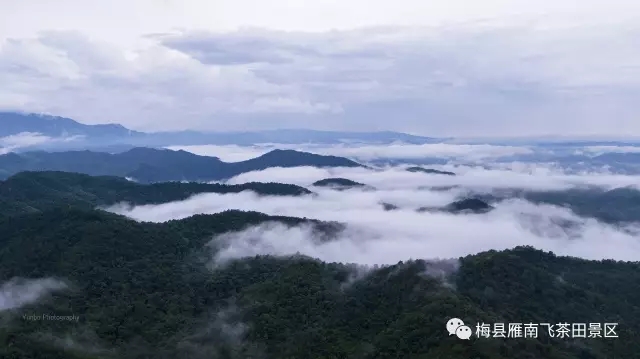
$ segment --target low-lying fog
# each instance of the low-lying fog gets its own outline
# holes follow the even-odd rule
[[[516,199],[499,203],[494,211],[484,214],[417,213],[418,207],[440,207],[459,199],[468,190],[487,192],[503,188],[514,188],[550,191],[586,186],[600,186],[608,189],[639,184],[640,177],[597,173],[567,175],[558,169],[513,163],[500,169],[456,166],[434,167],[455,171],[457,176],[436,175],[408,172],[401,167],[372,170],[357,168],[275,168],[243,174],[227,181],[232,184],[254,181],[292,183],[310,188],[318,196],[282,197],[260,197],[251,192],[232,194],[202,194],[183,201],[157,205],[130,207],[123,205],[110,208],[114,212],[126,215],[137,220],[162,222],[202,213],[208,214],[234,209],[347,223],[347,229],[333,241],[321,242],[307,227],[291,228],[271,224],[247,229],[239,233],[229,233],[213,240],[227,245],[218,255],[218,260],[263,254],[285,255],[299,253],[329,261],[369,264],[389,264],[413,258],[452,258],[491,249],[505,249],[520,245],[527,245],[561,254],[593,259],[637,260],[640,256],[640,238],[634,228],[620,228],[602,223],[592,218],[582,218],[565,208],[536,204]],[[330,177],[343,177],[375,187],[375,191],[352,189],[341,191],[312,187],[311,182]],[[398,206],[398,210],[385,210],[382,203]],[[446,190],[431,187],[460,186]]]

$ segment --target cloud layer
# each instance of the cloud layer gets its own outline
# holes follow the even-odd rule
[[[285,148],[327,155],[332,155],[352,158],[364,161],[394,159],[404,159],[408,160],[421,159],[430,157],[444,159],[452,159],[472,161],[489,160],[514,155],[530,154],[535,152],[529,147],[503,146],[484,144],[453,144],[443,143],[416,145],[412,144],[396,143],[388,145],[363,144],[357,145],[335,145],[329,146],[305,144],[294,145],[280,144],[266,144],[249,147],[231,145],[227,146],[211,145],[181,146],[172,146],[168,148],[175,150],[183,150],[200,155],[218,157],[225,161],[235,162],[253,158],[277,148],[281,149]]]
[[[297,169],[275,169],[245,174],[230,181],[235,183],[249,180],[278,181],[308,185],[312,181],[330,176],[341,176],[376,186],[378,191],[335,191],[315,188],[319,196],[287,197],[260,197],[250,192],[229,195],[207,194],[196,196],[184,201],[151,206],[127,207],[116,207],[111,210],[144,221],[164,221],[200,213],[214,213],[229,209],[257,211],[269,214],[312,218],[347,223],[347,229],[334,241],[324,242],[305,226],[291,228],[276,224],[267,224],[236,233],[228,233],[213,240],[214,246],[224,248],[215,255],[218,261],[259,254],[289,255],[299,253],[330,261],[366,264],[388,264],[412,258],[450,258],[492,249],[505,249],[520,245],[528,245],[562,254],[594,259],[609,258],[635,260],[640,256],[640,239],[633,228],[622,229],[600,223],[594,219],[581,218],[563,207],[539,206],[520,200],[501,202],[493,212],[481,215],[455,215],[444,213],[419,213],[415,211],[418,207],[443,206],[456,199],[465,189],[442,191],[418,190],[422,186],[441,185],[459,183],[468,188],[484,188],[488,190],[500,187],[530,188],[551,190],[575,186],[576,182],[619,186],[624,180],[619,177],[602,175],[576,178],[570,176],[510,173],[506,171],[486,171],[485,176],[473,169],[458,177],[418,174],[391,170],[376,172],[349,169],[327,170]],[[385,211],[382,202],[398,205],[400,210]],[[625,177],[625,181],[636,181],[631,177]]]
[[[458,176],[450,176],[432,175],[408,172],[401,167],[392,167],[382,170],[374,171],[358,168],[347,168],[321,169],[310,167],[288,168],[272,168],[262,171],[245,173],[229,180],[230,184],[236,184],[255,181],[290,183],[305,186],[317,180],[330,177],[344,177],[385,190],[406,190],[411,191],[422,188],[436,187],[459,186],[477,191],[489,191],[497,189],[558,190],[567,189],[578,186],[597,186],[609,189],[628,186],[635,187],[640,183],[640,176],[614,175],[600,172],[576,174],[566,174],[562,169],[542,166],[517,163],[511,163],[499,168],[490,168],[466,166],[429,166],[437,169],[454,171]],[[384,192],[377,192],[378,196]]]
[[[64,137],[56,138],[43,135],[39,133],[25,132],[24,132],[4,137],[0,137],[0,154],[3,154],[26,148],[33,146],[39,145],[73,141],[79,138],[76,136]]]
[[[48,31],[31,38],[8,38],[0,47],[0,108],[47,112],[72,117],[90,123],[117,121],[135,129],[179,129],[236,130],[278,128],[301,128],[363,130],[396,130],[436,136],[487,136],[535,134],[627,135],[638,131],[636,98],[640,92],[640,48],[636,41],[640,28],[628,24],[548,28],[534,21],[517,24],[472,24],[443,27],[377,27],[316,33],[247,29],[223,33],[191,29],[145,37],[144,45],[130,49],[75,32]]]

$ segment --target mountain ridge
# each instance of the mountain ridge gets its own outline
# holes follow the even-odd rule
[[[102,211],[58,208],[13,219],[0,219],[0,232],[8,235],[0,239],[0,281],[16,278],[64,278],[72,289],[54,292],[42,300],[2,312],[4,321],[0,333],[0,355],[4,358],[39,359],[158,358],[301,358],[317,352],[319,358],[447,358],[452,359],[483,358],[502,359],[633,358],[640,345],[635,339],[640,332],[640,293],[634,284],[640,279],[639,263],[616,261],[593,261],[561,256],[527,247],[480,253],[446,261],[408,260],[391,265],[367,268],[367,274],[353,280],[358,266],[325,262],[302,255],[286,256],[253,256],[232,261],[211,270],[210,259],[226,247],[216,236],[261,224],[277,222],[289,227],[308,224],[323,232],[322,223],[293,217],[277,217],[254,212],[230,211],[161,223],[140,222]],[[542,330],[535,338],[515,339],[472,338],[468,343],[446,334],[445,323],[454,316],[475,327],[475,323],[576,323],[583,322],[616,323],[619,338],[589,339],[580,342],[550,337]],[[22,320],[23,316],[35,313],[56,313],[60,315],[79,315],[79,323]],[[65,343],[83,343],[89,334],[91,346],[111,351],[112,355],[42,339],[42,332],[66,339]],[[232,328],[237,335],[228,340]]]
[[[296,196],[312,194],[312,192],[303,187],[291,184],[251,182],[237,185],[193,183],[170,182],[150,184],[141,184],[129,181],[124,178],[109,176],[91,176],[77,173],[61,172],[22,172],[8,178],[4,181],[0,181],[0,215],[7,215],[12,216],[41,211],[58,207],[69,208],[90,209],[98,207],[106,207],[122,203],[133,205],[158,204],[174,201],[184,200],[195,195],[207,193],[217,193],[221,194],[251,191],[259,195],[272,196]]]
[[[446,260],[410,259],[389,265],[373,266],[327,262],[299,254],[280,256],[258,255],[222,257],[243,240],[233,236],[247,229],[277,224],[287,228],[308,228],[323,241],[341,240],[341,223],[232,210],[157,223],[139,221],[98,208],[125,201],[133,205],[169,202],[204,192],[233,193],[248,190],[265,195],[289,195],[310,194],[306,189],[293,185],[263,183],[236,185],[169,182],[143,185],[117,177],[96,177],[75,173],[49,172],[21,172],[0,183],[0,284],[42,280],[61,281],[68,289],[52,292],[36,301],[0,309],[0,357],[25,359],[254,358],[305,358],[312,352],[316,358],[386,359],[393,358],[589,359],[634,358],[640,349],[640,304],[640,263],[609,260],[597,261],[566,257],[524,246],[502,251],[493,250]],[[617,323],[619,338],[572,340],[549,337],[541,325],[539,337],[518,339],[472,338],[469,343],[446,334],[445,323],[453,316],[461,319],[475,330],[475,323]],[[38,313],[54,313],[60,316],[78,315],[78,322],[24,320]],[[626,199],[632,188],[613,191],[613,199]],[[92,348],[67,344],[90,343]],[[97,347],[109,351],[110,355],[93,350]]]
[[[70,118],[30,113],[0,111],[0,138],[27,133],[37,134],[53,138],[64,138],[72,136],[80,136],[73,141],[62,143],[43,143],[26,147],[33,149],[72,149],[130,145],[136,147],[154,147],[216,144],[221,145],[250,145],[264,143],[296,144],[305,143],[332,144],[348,142],[361,142],[386,144],[394,142],[402,142],[419,144],[441,142],[441,139],[390,131],[364,132],[331,131],[304,129],[283,129],[259,131],[214,132],[210,131],[173,131],[145,132],[132,130],[116,123],[91,125],[78,122]]]
[[[38,151],[0,155],[0,179],[25,171],[59,171],[83,173],[88,175],[127,177],[146,183],[174,181],[213,181],[224,180],[247,172],[263,170],[274,167],[291,167],[310,166],[322,168],[331,167],[366,167],[356,162],[342,157],[320,155],[292,150],[275,150],[249,160],[237,162],[223,162],[217,157],[203,156],[184,151],[176,151],[165,149],[135,148],[128,151],[114,154],[87,150],[55,152]]]

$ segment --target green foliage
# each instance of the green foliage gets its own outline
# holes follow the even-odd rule
[[[327,179],[318,180],[311,185],[318,187],[331,187],[341,189],[355,188],[360,187],[360,188],[369,187],[367,185],[351,180],[344,178],[325,178]]]
[[[211,259],[223,245],[215,236],[270,222],[291,226],[307,225],[327,241],[344,228],[339,224],[250,212],[230,211],[159,223],[140,223],[93,207],[125,201],[136,203],[160,203],[204,192],[230,193],[250,189],[263,194],[294,195],[308,192],[301,187],[277,184],[250,184],[239,186],[175,183],[141,185],[114,177],[94,177],[65,173],[21,173],[0,184],[0,284],[15,278],[55,278],[69,285],[65,291],[56,291],[20,308],[0,311],[0,358],[40,359],[155,358],[374,358],[511,359],[636,358],[640,346],[640,264],[614,261],[591,261],[557,256],[525,246],[506,251],[492,251],[460,258],[458,271],[442,276],[432,270],[436,264],[420,260],[401,262],[392,266],[365,268],[354,265],[324,262],[298,255],[285,258],[260,256],[233,261],[223,266],[211,266]],[[445,333],[445,322],[454,315],[474,327],[475,323],[518,322],[618,323],[618,339],[552,339],[541,332],[539,339],[515,339],[475,338],[464,342]],[[39,314],[76,315],[79,321],[33,321],[22,316]]]
[[[261,256],[235,261],[211,271],[206,264],[216,247],[204,246],[215,235],[275,220],[289,226],[307,223],[321,231],[328,226],[319,222],[247,212],[230,211],[214,215],[204,215],[163,223],[139,223],[117,215],[93,210],[57,209],[0,220],[0,280],[53,277],[67,280],[71,288],[20,309],[0,312],[0,344],[0,357],[7,358],[304,358],[506,358],[633,358],[640,345],[635,339],[640,331],[640,265],[613,261],[589,261],[557,256],[525,247],[503,252],[492,251],[462,258],[459,271],[446,279],[449,285],[429,275],[428,262],[409,261],[392,266],[370,269],[358,278],[358,266],[323,262],[301,256],[282,258]],[[542,335],[539,339],[473,339],[467,343],[447,335],[443,324],[454,315],[467,322],[619,322],[619,339],[551,340]],[[79,322],[25,321],[20,315],[32,313],[78,314]],[[93,338],[89,345],[62,346],[51,337],[82,340],[83,336]]]
[[[99,206],[107,206],[122,202],[134,204],[155,204],[186,199],[193,195],[201,193],[237,193],[248,190],[253,191],[261,195],[284,195],[294,196],[312,193],[305,188],[293,185],[276,183],[248,183],[237,185],[169,182],[144,185],[135,183],[119,177],[95,177],[82,174],[62,172],[24,172],[13,176],[0,183],[0,214],[10,215],[62,207],[71,207],[89,209]]]

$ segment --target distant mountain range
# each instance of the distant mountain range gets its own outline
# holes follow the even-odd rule
[[[0,112],[0,137],[5,137],[27,132],[30,133],[36,133],[50,137],[61,137],[84,136],[94,138],[100,138],[134,136],[141,136],[143,133],[130,130],[118,124],[85,125],[68,118],[53,116],[34,114],[25,114],[13,112]]]
[[[0,155],[0,179],[25,171],[60,171],[81,173],[91,175],[128,177],[144,183],[175,181],[214,181],[227,179],[248,172],[262,170],[273,167],[291,167],[310,166],[322,168],[327,167],[365,167],[358,163],[342,157],[326,156],[291,150],[274,150],[256,158],[240,162],[226,163],[215,157],[199,156],[189,152],[147,148],[135,148],[126,152],[114,154],[88,151],[47,152],[41,151]]]
[[[30,144],[26,148],[47,150],[60,149],[64,150],[75,149],[128,149],[132,147],[159,147],[181,145],[203,145],[207,144],[224,145],[249,145],[265,143],[294,144],[310,143],[319,144],[356,143],[376,143],[383,144],[395,142],[418,144],[441,142],[441,139],[388,131],[380,132],[356,132],[322,131],[303,129],[287,129],[263,131],[231,132],[200,132],[196,131],[156,132],[150,133],[131,130],[119,124],[87,125],[68,118],[46,115],[10,112],[0,112],[0,139],[26,133],[37,134],[55,139],[74,139],[70,141],[52,141]]]
[[[90,150],[96,152],[124,152],[141,147],[163,148],[171,146],[212,145],[228,145],[249,146],[259,144],[306,145],[385,145],[393,143],[416,144],[446,143],[453,144],[483,144],[528,146],[530,153],[499,156],[490,161],[507,163],[514,162],[541,163],[560,166],[568,172],[598,171],[605,170],[621,174],[640,174],[640,152],[617,152],[606,147],[634,147],[637,143],[629,138],[629,142],[567,139],[563,142],[560,138],[550,142],[527,140],[492,142],[493,140],[441,138],[425,137],[395,132],[354,132],[320,131],[304,129],[287,129],[263,131],[233,132],[208,132],[186,131],[149,133],[131,130],[119,124],[87,125],[68,118],[45,115],[10,112],[0,112],[0,154],[11,152],[22,153],[30,151],[41,151],[56,152]],[[458,157],[429,155],[427,151],[423,157],[388,158],[381,154],[379,158],[365,159],[369,164],[381,166],[409,164],[427,166],[450,164],[465,165],[486,165],[486,159],[470,160],[462,155]],[[0,167],[0,178],[7,175]],[[605,146],[600,150],[591,147]],[[440,174],[450,174],[439,170]]]
[[[258,131],[224,132],[191,131],[157,132],[142,132],[129,129],[118,123],[89,125],[69,118],[42,114],[0,111],[0,147],[2,138],[25,133],[38,134],[56,139],[74,138],[74,140],[61,143],[45,143],[29,146],[31,148],[48,149],[109,148],[128,149],[132,147],[161,147],[175,145],[202,145],[206,144],[225,145],[248,145],[269,143],[290,144],[304,144],[371,143],[384,144],[399,142],[410,144],[448,143],[455,144],[488,144],[515,146],[538,146],[548,148],[558,147],[611,146],[640,145],[640,138],[635,137],[623,138],[604,138],[567,136],[507,138],[478,138],[428,137],[390,131],[365,132],[325,131],[305,129],[285,129]]]

